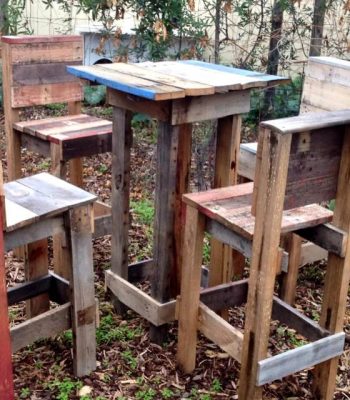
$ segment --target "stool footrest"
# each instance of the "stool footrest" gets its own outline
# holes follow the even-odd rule
[[[277,379],[280,379],[294,373],[313,366],[333,358],[341,355],[343,351],[345,339],[345,332],[340,332],[321,339],[312,343],[296,348],[258,362],[258,369],[256,385],[260,386]]]

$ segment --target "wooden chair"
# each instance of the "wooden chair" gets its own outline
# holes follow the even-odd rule
[[[69,162],[70,182],[82,188],[82,158],[111,150],[112,122],[88,115],[81,114],[81,102],[83,98],[83,90],[81,81],[66,71],[66,66],[81,64],[83,59],[83,36],[66,36],[2,36],[2,43],[3,81],[5,124],[7,147],[8,178],[12,181],[21,177],[21,146],[47,157],[51,157],[51,171],[55,176],[65,179],[67,172],[67,163]],[[68,103],[68,116],[48,118],[39,120],[20,121],[20,111],[27,107],[52,104],[61,102]],[[96,229],[95,237],[110,233],[110,224],[106,220],[110,220],[110,207],[97,201],[95,209]]]
[[[11,350],[10,332],[9,328],[6,284],[5,279],[5,270],[4,247],[3,232],[1,228],[0,233],[0,345],[1,351],[0,374],[0,398],[4,400],[14,400],[13,377],[12,371]],[[4,206],[2,202],[0,202],[0,223],[3,227],[3,220]],[[1,200],[1,193],[0,198]]]
[[[332,111],[350,108],[350,62],[331,57],[311,57],[308,62],[305,72],[305,76],[300,111],[300,115],[310,112],[315,112]],[[325,250],[313,243],[303,241],[298,235],[288,235],[284,240],[284,245],[285,249],[291,256],[288,263],[282,264],[281,287],[280,294],[282,299],[290,304],[294,303],[298,270],[301,266],[327,258],[328,254]],[[257,143],[244,143],[240,145],[240,151],[238,169],[238,174],[249,180],[254,180],[257,147]]]
[[[38,339],[55,335],[72,327],[73,332],[74,371],[77,376],[89,374],[96,366],[95,322],[96,318],[96,307],[94,295],[94,279],[92,255],[91,212],[96,196],[47,173],[42,173],[4,184],[0,181],[1,204],[6,206],[6,210],[3,228],[5,251],[44,239],[55,234],[62,234],[65,241],[65,261],[69,266],[69,280],[47,271],[48,259],[46,263],[46,273],[8,290],[8,304],[12,305],[18,302],[39,297],[56,302],[58,306],[11,328],[12,350],[14,352]],[[42,267],[42,257],[38,253],[39,271]],[[31,268],[36,269],[34,263]],[[3,322],[3,313],[0,320]]]
[[[195,365],[197,329],[241,363],[239,400],[261,399],[262,385],[316,364],[314,378],[315,399],[331,399],[333,395],[338,359],[343,349],[344,341],[343,324],[350,273],[350,254],[348,237],[350,225],[350,111],[336,111],[325,113],[314,113],[262,123],[260,130],[255,181],[251,183],[185,195],[186,215],[182,258],[183,262],[181,290],[178,307],[179,330],[177,360],[185,372],[191,372]],[[315,242],[329,252],[321,316],[319,325],[274,296],[276,274],[280,267],[283,252],[279,247],[281,234],[291,233],[314,238]],[[251,261],[249,280],[235,282],[218,287],[214,298],[206,298],[206,305],[200,302],[200,278],[203,238],[205,231],[249,257]],[[267,350],[271,317],[288,325],[306,337],[311,343],[272,357],[267,357]],[[244,334],[217,315],[215,311],[227,306],[235,306],[246,302]],[[334,213],[318,204],[334,198],[336,205]]]

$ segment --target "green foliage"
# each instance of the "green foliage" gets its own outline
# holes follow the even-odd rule
[[[90,106],[94,106],[102,104],[104,104],[106,100],[106,86],[102,85],[96,85],[92,86],[85,86],[84,89],[84,103]]]
[[[163,388],[165,389],[162,389],[161,394],[163,398],[164,399],[168,399],[172,397],[173,395],[174,397],[174,393],[171,389],[167,388]]]
[[[218,393],[222,391],[222,385],[220,381],[216,378],[212,381],[211,389],[213,392],[217,392]]]
[[[148,389],[137,391],[135,394],[137,400],[152,400],[155,398],[156,394],[155,390],[151,388],[148,388]]]
[[[131,370],[135,370],[137,367],[138,363],[136,358],[135,358],[130,350],[125,350],[125,351],[121,353],[121,355],[123,359],[129,366]]]
[[[30,389],[26,387],[24,388],[22,388],[20,392],[20,399],[26,399],[30,397],[31,393]]]
[[[64,378],[61,382],[61,380],[56,380],[52,382],[47,385],[49,389],[54,391],[55,395],[54,399],[59,400],[68,400],[70,399],[72,394],[77,390],[81,389],[82,385],[83,386],[82,382],[78,381],[72,381],[72,380],[68,378]]]
[[[154,203],[147,199],[141,199],[143,200],[135,201],[131,201],[130,205],[133,212],[137,217],[137,219],[141,224],[150,225],[152,224],[154,217]]]
[[[141,335],[142,331],[141,327],[131,328],[126,325],[117,326],[116,322],[112,315],[108,315],[101,318],[100,326],[96,331],[96,339],[98,345],[103,344],[107,344],[111,343],[115,341],[129,341]]]

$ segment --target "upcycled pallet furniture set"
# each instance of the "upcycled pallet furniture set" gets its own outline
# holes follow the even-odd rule
[[[178,308],[179,324],[178,348],[177,359],[186,372],[191,372],[195,366],[197,329],[241,363],[240,381],[238,395],[241,400],[259,399],[262,395],[262,385],[314,365],[314,383],[315,399],[333,399],[338,359],[343,350],[344,342],[343,322],[350,276],[350,257],[348,236],[350,228],[349,202],[350,194],[350,110],[323,113],[312,113],[296,117],[264,122],[260,126],[255,182],[215,190],[185,195],[186,213],[183,255],[182,285]],[[280,241],[281,233],[300,232],[301,229],[315,236],[323,236],[323,246],[329,253],[320,321],[319,325],[274,296],[276,274],[280,266],[281,256]],[[228,284],[222,289],[225,305],[236,306],[246,302],[244,333],[229,324],[200,300],[200,276],[203,240],[205,230],[245,254],[249,248],[251,259],[249,279]],[[270,322],[272,318],[288,325],[306,337],[311,343],[268,358],[267,350],[270,331]],[[317,204],[334,199],[336,205],[334,213]]]
[[[2,230],[5,251],[33,242],[37,242],[59,233],[63,235],[65,240],[65,258],[69,268],[69,281],[54,273],[49,272],[37,279],[28,279],[25,283],[14,286],[6,291],[5,286],[1,285],[0,297],[2,306],[6,304],[6,295],[9,305],[40,296],[43,310],[37,310],[37,315],[11,328],[12,351],[14,352],[38,339],[55,335],[71,328],[73,332],[74,373],[78,376],[89,374],[96,366],[96,342],[95,338],[96,312],[96,303],[94,295],[94,277],[92,255],[92,209],[96,196],[47,173],[43,173],[2,184],[2,168],[0,176],[1,207],[5,209]],[[57,307],[49,309],[49,300],[59,303]],[[7,308],[6,313],[1,315],[0,322],[7,321]],[[46,259],[46,271],[48,268],[48,259]],[[4,259],[3,255],[0,260],[3,265]],[[44,261],[39,257],[39,264]],[[1,264],[2,275],[4,270]]]
[[[212,119],[218,119],[218,139],[215,172],[215,185],[219,187],[235,183],[237,174],[236,165],[240,140],[241,122],[241,114],[250,110],[250,93],[253,88],[260,88],[287,81],[283,78],[264,74],[200,62],[187,61],[132,64],[121,63],[79,67],[68,67],[68,71],[80,78],[106,85],[108,101],[113,107],[113,117],[114,131],[112,142],[113,163],[112,168],[112,257],[111,270],[106,272],[106,285],[122,303],[135,311],[153,324],[151,335],[153,340],[161,339],[167,323],[175,319],[175,297],[179,293],[181,237],[183,217],[181,207],[181,195],[188,191],[189,169],[191,154],[191,123]],[[154,240],[154,259],[128,267],[129,193],[130,152],[132,133],[130,125],[130,112],[143,112],[159,121],[157,152]],[[135,268],[139,269],[138,277],[149,276],[151,281],[151,297],[132,284]],[[221,243],[215,243],[213,252],[217,265],[221,265],[223,271],[228,262]],[[222,282],[221,275],[218,282]]]
[[[350,108],[350,62],[331,57],[310,57],[305,72],[300,110],[300,115],[310,112],[332,111]],[[289,254],[284,253],[284,261],[281,266],[281,285],[280,292],[281,298],[290,304],[294,304],[298,271],[301,266],[308,264],[327,258],[328,252],[318,245],[318,240],[323,240],[313,236],[309,237],[305,232],[303,238],[299,235],[288,235],[285,239],[285,248]],[[250,180],[254,180],[257,147],[257,143],[245,143],[240,145],[240,150],[238,174]],[[304,241],[309,238],[312,242]]]

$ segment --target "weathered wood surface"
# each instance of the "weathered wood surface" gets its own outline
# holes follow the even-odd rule
[[[262,136],[262,161],[260,169],[259,189],[256,200],[256,223],[253,242],[253,253],[250,270],[248,297],[246,307],[246,314],[239,389],[238,393],[241,400],[260,399],[262,389],[256,386],[258,362],[267,355],[267,351],[275,280],[279,259],[278,248],[280,239],[283,208],[283,195],[287,181],[288,161],[291,142],[291,136],[285,135],[278,135],[267,130],[260,132]]]
[[[343,351],[345,339],[345,334],[342,332],[324,338],[312,343],[285,352],[258,362],[258,370],[256,384],[259,386],[263,385],[277,379],[280,379],[296,372],[313,366],[335,357],[341,355]]]
[[[34,176],[23,178],[14,182],[10,182],[4,185],[6,197],[9,201],[21,207],[23,218],[19,218],[14,214],[8,214],[8,224],[7,231],[14,230],[29,223],[38,221],[46,217],[59,214],[77,205],[83,205],[95,201],[95,196],[53,176],[47,173],[42,173]],[[17,210],[13,204],[9,203],[13,210]],[[11,217],[13,219],[11,224]]]
[[[11,347],[9,326],[8,313],[7,292],[6,288],[5,271],[4,245],[3,234],[3,209],[4,205],[1,201],[0,206],[0,282],[0,345],[1,351],[0,374],[0,398],[6,400],[14,400],[13,377],[12,370]]]
[[[205,192],[201,192],[186,194],[183,198],[186,203],[197,208],[209,218],[215,220],[230,229],[248,239],[252,239],[254,231],[255,219],[251,211],[252,193],[253,183],[247,183],[218,189],[209,190]],[[291,232],[306,227],[314,226],[331,221],[333,215],[332,211],[316,204],[310,204],[303,207],[287,210],[283,212],[281,233]]]
[[[35,43],[58,43],[77,42],[81,42],[82,44],[82,39],[81,35],[54,35],[50,36],[46,35],[29,35],[7,36],[6,35],[1,37],[1,41],[4,43],[17,44],[29,44],[31,45]]]
[[[301,133],[319,129],[328,128],[336,126],[346,125],[350,123],[350,110],[338,110],[340,111],[335,111],[319,113],[309,113],[294,117],[283,118],[264,122],[261,123],[261,127],[272,129],[283,134],[296,133]]]
[[[15,352],[37,340],[55,335],[71,328],[71,315],[70,317],[71,306],[70,302],[63,305],[39,315],[16,326],[11,328],[12,352]]]
[[[233,69],[221,69],[213,70],[212,65],[208,63],[200,63],[194,64],[179,62],[165,62],[151,63],[147,62],[136,64],[119,64],[97,65],[89,67],[68,67],[69,72],[80,78],[103,84],[112,89],[156,101],[161,101],[192,96],[204,96],[209,98],[213,93],[221,93],[233,90],[244,90],[274,84],[278,81],[283,82],[289,81],[284,78],[273,77],[258,73],[248,76],[243,70]]]
[[[240,362],[241,361],[241,357],[243,338],[243,333],[238,329],[232,326],[207,306],[202,303],[199,304],[198,327],[199,331],[216,344],[223,350],[236,360]]]

